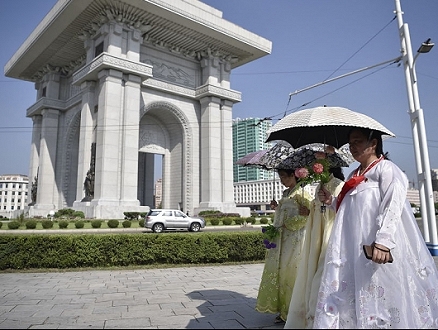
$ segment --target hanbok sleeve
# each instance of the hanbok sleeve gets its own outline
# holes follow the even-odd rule
[[[376,234],[375,242],[391,249],[396,246],[396,242],[394,238],[396,230],[400,223],[404,205],[405,205],[407,196],[407,180],[406,176],[395,164],[390,161],[385,161],[379,168],[379,183],[381,195],[381,202],[379,208],[379,214],[376,220],[379,228]]]

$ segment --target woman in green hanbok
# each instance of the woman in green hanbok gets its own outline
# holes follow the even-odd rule
[[[277,229],[278,235],[272,241],[276,247],[270,248],[273,245],[268,245],[264,269],[262,275],[256,306],[256,310],[260,312],[278,314],[274,321],[277,323],[285,322],[287,316],[298,267],[305,233],[304,228],[306,223],[312,197],[297,184],[297,178],[294,173],[294,170],[277,170],[281,181],[284,186],[288,187],[283,193],[282,199],[277,204],[274,200],[272,205],[275,209],[275,213],[273,225]]]

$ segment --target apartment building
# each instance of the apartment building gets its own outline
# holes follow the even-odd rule
[[[29,180],[28,176],[20,174],[6,174],[0,176],[0,215],[7,218],[11,218],[15,211],[19,210],[23,210],[28,204],[28,192]]]
[[[232,128],[233,140],[233,182],[249,181],[266,180],[273,179],[274,173],[257,167],[236,165],[235,162],[239,159],[252,152],[265,149],[269,149],[272,145],[271,143],[265,143],[267,132],[272,125],[272,121],[259,118],[249,118],[243,119],[237,118],[233,120]]]

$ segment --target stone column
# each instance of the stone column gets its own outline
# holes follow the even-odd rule
[[[236,207],[234,200],[233,175],[233,153],[232,130],[232,109],[233,103],[224,99],[221,111],[221,119],[222,139],[221,137],[222,145],[222,156],[221,154],[222,170],[223,175],[222,178],[222,191],[223,201],[225,205],[225,208],[230,208]]]
[[[121,123],[121,183],[120,189],[121,191],[120,198],[122,205],[140,205],[137,196],[138,164],[139,124],[140,90],[141,82],[141,78],[130,74],[123,76],[127,79],[124,82],[122,110],[123,115]]]
[[[95,184],[93,204],[97,205],[114,204],[118,204],[120,189],[120,173],[121,135],[120,131],[122,126],[122,83],[123,73],[119,71],[110,69],[99,71],[100,86],[98,106],[96,144]]]
[[[200,208],[213,208],[222,209],[222,196],[223,174],[221,156],[222,158],[222,131],[220,123],[222,121],[220,109],[220,99],[215,97],[206,97],[200,100],[201,106],[200,142],[201,166],[201,195]]]
[[[96,83],[91,81],[87,81],[81,84],[82,94],[82,102],[81,117],[79,139],[77,183],[76,192],[76,202],[80,202],[85,195],[84,192],[84,181],[88,171],[90,169],[91,153],[91,146],[94,141],[94,129],[93,114],[95,105],[94,97],[95,99],[95,87]]]
[[[28,189],[29,193],[28,202],[34,205],[37,201],[33,199],[31,192],[32,184],[35,182],[38,175],[39,160],[40,148],[40,142],[42,123],[42,115],[36,115],[32,116],[33,124],[32,136],[30,156],[29,175],[29,182]]]
[[[42,214],[55,208],[55,197],[58,196],[58,191],[55,178],[55,173],[57,150],[58,128],[59,111],[52,109],[44,109],[42,112],[42,124],[41,131],[40,152],[38,177],[37,200],[36,209],[41,210],[41,215],[45,216],[48,214]]]

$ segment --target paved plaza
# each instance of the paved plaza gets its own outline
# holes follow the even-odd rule
[[[280,329],[284,327],[273,323],[275,315],[260,313],[254,310],[263,264],[244,264],[242,265],[220,265],[201,267],[189,267],[154,269],[78,271],[70,272],[19,273],[0,273],[0,329],[116,329],[174,329],[178,328],[197,329],[247,329],[251,328]]]
[[[151,269],[93,270],[54,272],[31,272],[0,273],[0,329],[183,329],[282,329],[284,324],[273,324],[275,315],[260,313],[254,310],[264,263],[255,264],[221,265]],[[438,267],[438,257],[433,258]],[[419,220],[420,230],[422,225]]]

